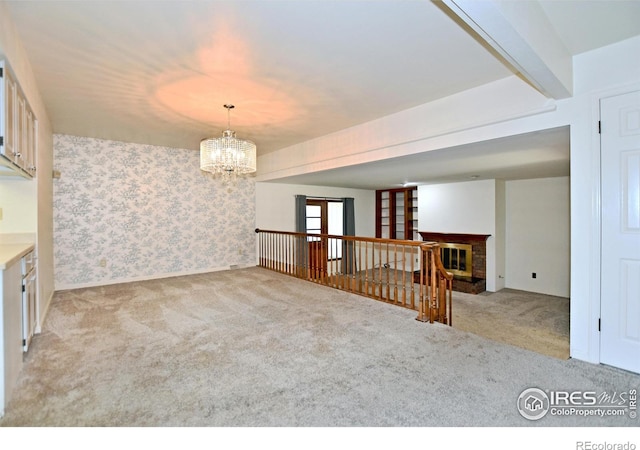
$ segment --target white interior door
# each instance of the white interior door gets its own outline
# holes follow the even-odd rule
[[[640,91],[601,99],[601,156],[602,210],[602,254],[600,359],[603,363],[640,373]]]

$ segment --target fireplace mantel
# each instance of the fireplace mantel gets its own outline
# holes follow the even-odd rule
[[[419,233],[424,241],[447,242],[456,243],[479,242],[484,242],[492,235],[480,234],[449,233],[434,232],[430,232],[420,231]]]

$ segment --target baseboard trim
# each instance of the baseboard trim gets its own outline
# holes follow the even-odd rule
[[[69,290],[95,287],[134,282],[158,279],[192,275],[229,270],[234,270],[252,267],[256,267],[256,264],[246,264],[244,265],[236,264],[196,271],[190,271],[156,274],[148,276],[133,277],[108,280],[102,280],[93,282],[77,284],[61,284],[55,286],[55,292]]]
[[[38,321],[35,330],[36,335],[42,333],[42,325],[45,321],[54,295],[55,291],[52,290],[48,298],[44,307],[39,309]]]

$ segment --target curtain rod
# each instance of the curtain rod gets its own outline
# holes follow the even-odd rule
[[[345,199],[343,198],[324,197],[307,196],[306,199],[311,200],[325,200],[338,201],[342,201]]]

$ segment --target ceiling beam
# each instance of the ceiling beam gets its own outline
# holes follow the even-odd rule
[[[572,97],[572,57],[555,31],[538,2],[533,1],[521,2],[513,2],[494,0],[441,0],[445,5],[461,20],[476,32],[478,36],[503,57],[524,78],[547,97],[557,99]]]

